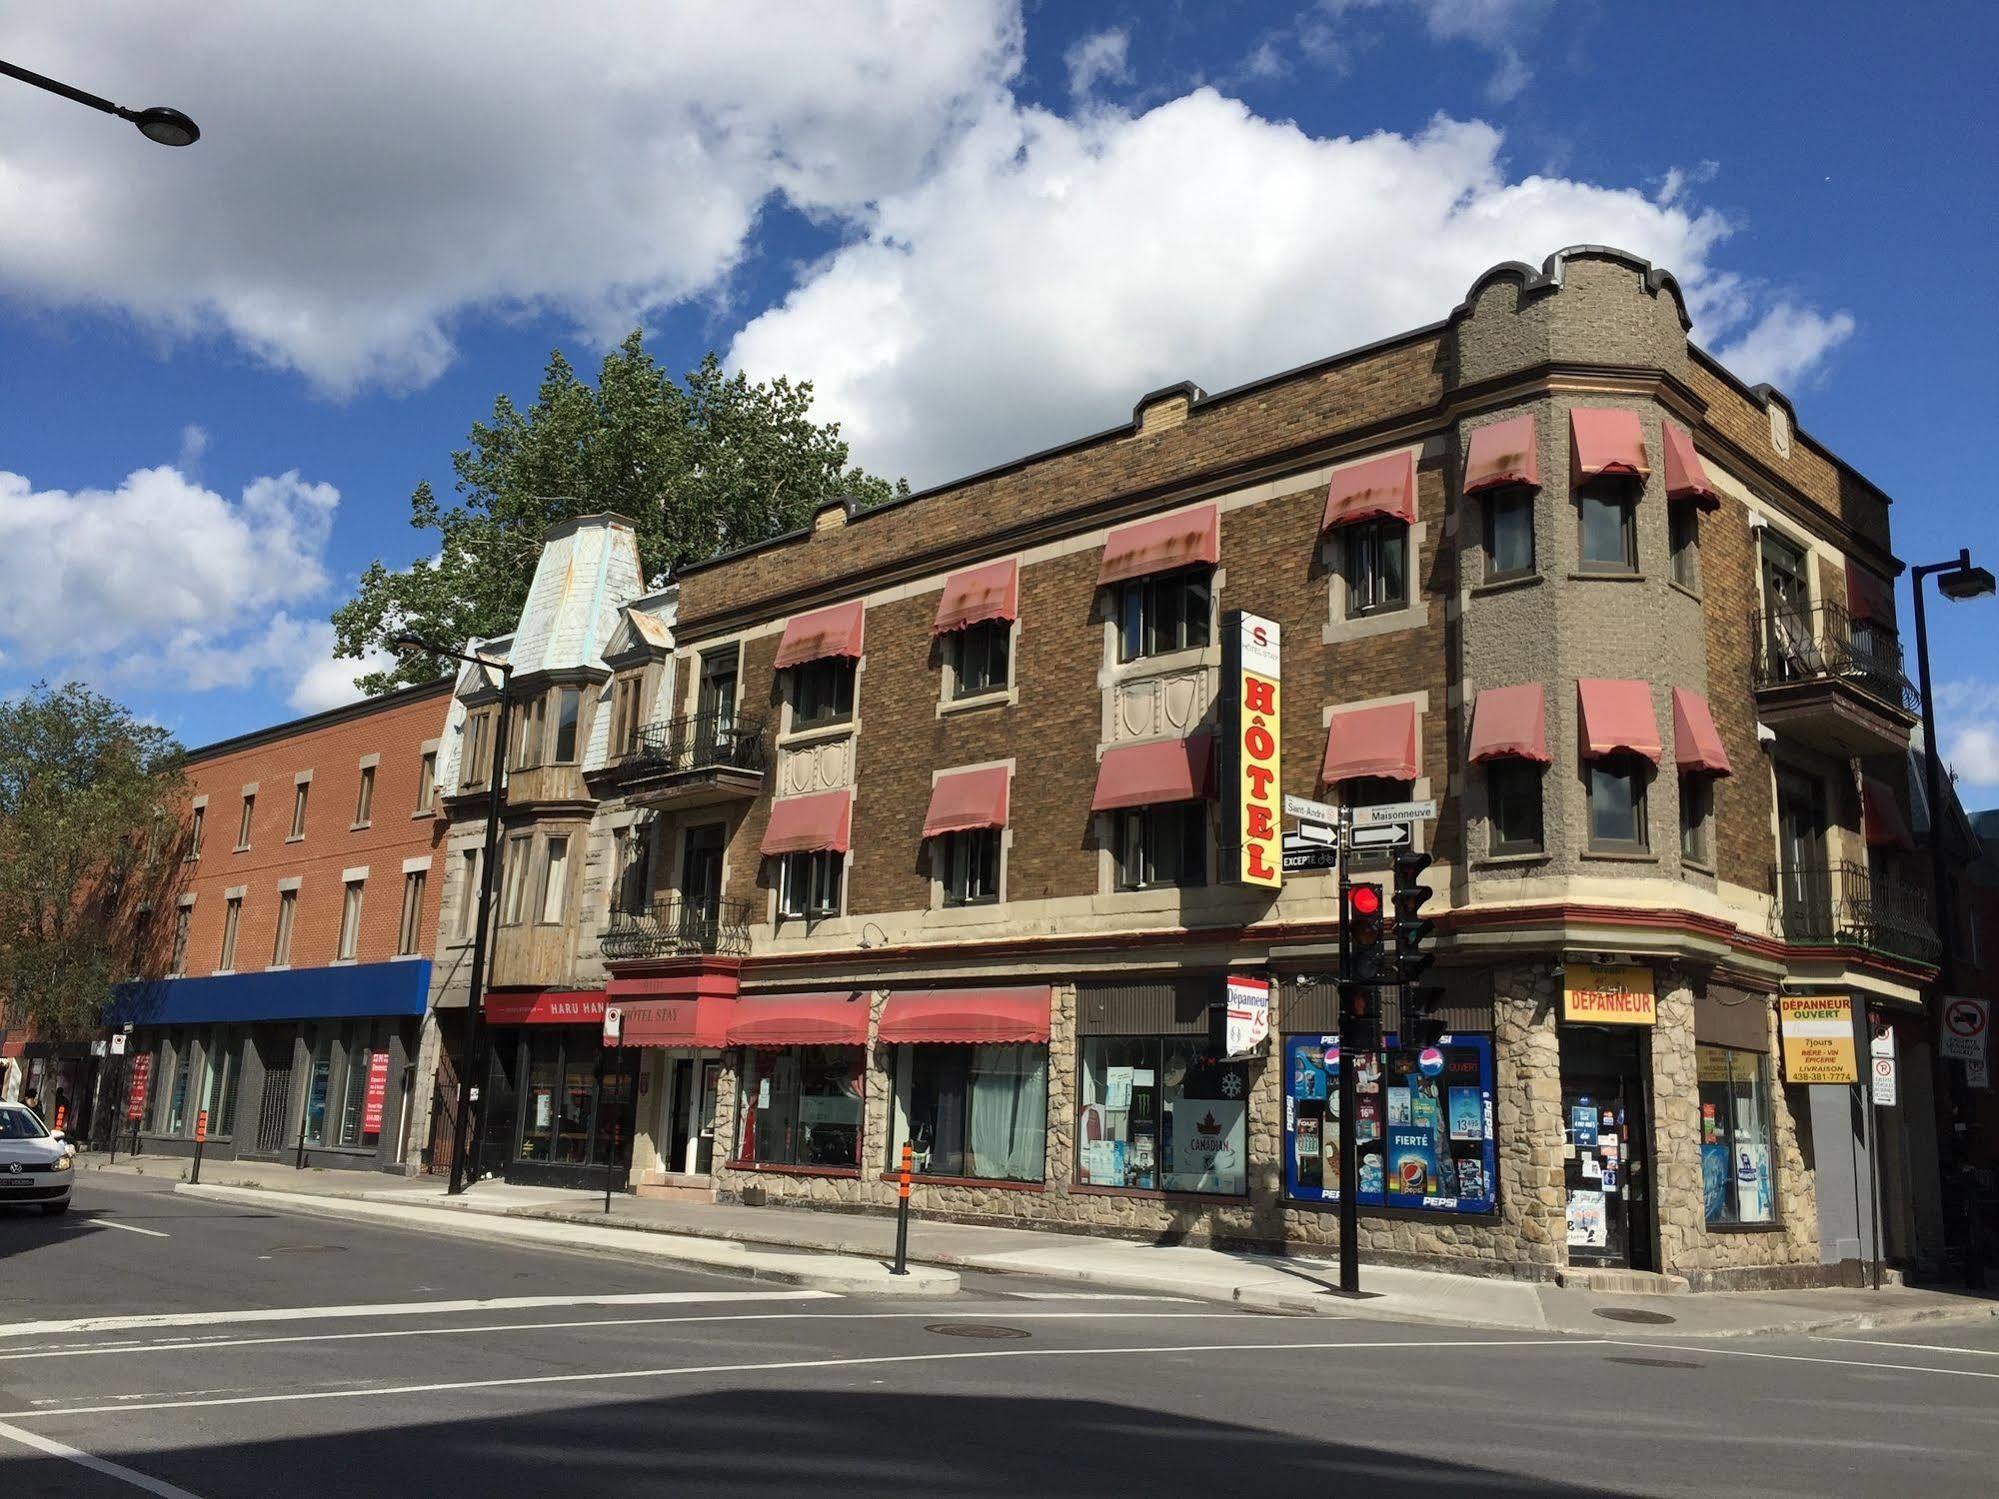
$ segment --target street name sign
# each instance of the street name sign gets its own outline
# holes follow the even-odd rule
[[[1358,807],[1353,812],[1356,827],[1430,820],[1437,816],[1437,803],[1432,799]]]
[[[1283,811],[1285,815],[1305,821],[1334,826],[1339,820],[1339,810],[1330,804],[1306,798],[1288,794],[1283,797]]]

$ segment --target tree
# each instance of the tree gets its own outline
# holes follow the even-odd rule
[[[186,832],[175,811],[185,800],[181,748],[165,730],[136,721],[126,708],[76,683],[53,689],[43,682],[0,706],[0,1002],[8,1025],[59,1041],[94,1030],[117,982],[158,975],[164,966],[161,934],[171,923],[151,920],[153,911],[170,911],[181,880]]]
[[[683,564],[763,540],[804,524],[816,504],[836,496],[874,505],[908,490],[851,466],[837,424],[811,420],[812,385],[780,377],[767,383],[725,373],[712,351],[681,385],[659,369],[636,330],[604,360],[595,388],[581,380],[559,350],[550,356],[535,403],[524,413],[504,394],[496,399],[490,420],[472,425],[468,447],[451,456],[460,502],[445,508],[426,480],[411,495],[411,525],[440,535],[438,554],[396,571],[378,559],[364,571],[356,596],[333,613],[339,656],[360,657],[405,629],[451,645],[511,632],[525,598],[545,528],[572,515],[615,511],[635,520],[645,577],[656,581]],[[436,679],[451,663],[415,655],[357,680],[369,694]]]

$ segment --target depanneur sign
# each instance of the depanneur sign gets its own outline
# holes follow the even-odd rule
[[[1852,1084],[1859,1081],[1852,1000],[1846,995],[1785,995],[1778,998],[1784,1077],[1789,1084]]]
[[[1229,695],[1224,723],[1228,734],[1224,775],[1234,823],[1234,882],[1277,888],[1282,885],[1280,642],[1278,623],[1246,613],[1231,612],[1224,634],[1224,689]]]
[[[1648,966],[1588,964],[1571,961],[1564,964],[1564,1019],[1569,1022],[1591,1024],[1653,1025],[1657,1019],[1652,970]]]

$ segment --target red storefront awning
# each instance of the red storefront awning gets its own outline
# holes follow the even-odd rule
[[[1412,525],[1416,519],[1414,451],[1404,451],[1358,462],[1336,470],[1332,476],[1320,530],[1380,517],[1396,519]]]
[[[1469,494],[1488,488],[1507,485],[1538,487],[1537,423],[1533,413],[1529,412],[1508,420],[1479,427],[1471,433],[1468,441],[1462,490]]]
[[[684,998],[660,998],[627,1002],[623,1007],[622,1045],[655,1048],[677,1047],[719,1049],[727,1044],[727,1034],[734,1007],[734,999],[711,995],[694,995]]]
[[[1419,762],[1416,706],[1412,701],[1334,713],[1332,718],[1320,777],[1328,786],[1359,777],[1376,777],[1406,781],[1417,779]]]
[[[922,836],[928,838],[954,832],[1005,827],[1008,818],[1010,773],[1006,765],[988,768],[947,773],[939,776],[934,786],[927,812]]]
[[[1916,845],[1893,789],[1888,783],[1874,776],[1863,776],[1863,822],[1865,841],[1871,846],[1891,846],[1913,851]]]
[[[933,624],[933,635],[941,635],[993,620],[1012,621],[1018,617],[1018,559],[1005,560],[952,574],[947,580]]]
[[[1173,571],[1201,564],[1216,565],[1220,562],[1218,508],[1213,504],[1124,527],[1111,532],[1104,545],[1098,580],[1099,586]]]
[[[766,856],[823,851],[846,852],[850,842],[852,791],[840,790],[774,800],[759,851]]]
[[[1638,754],[1656,764],[1663,753],[1648,682],[1623,679],[1578,679],[1582,756],[1591,760],[1622,751]]]
[[[1606,476],[1648,477],[1650,470],[1641,426],[1636,412],[1623,409],[1572,407],[1570,417],[1574,471],[1577,480]]]
[[[866,1046],[871,1008],[867,990],[841,991],[745,997],[739,1000],[727,1025],[728,1044],[761,1047],[805,1045]]]
[[[853,601],[788,619],[774,663],[774,669],[783,669],[830,657],[858,658],[862,653],[865,613],[864,600]]]
[[[607,999],[606,990],[500,989],[487,991],[483,998],[484,1017],[488,1024],[569,1025],[601,1025]]]
[[[1895,627],[1895,609],[1892,583],[1857,565],[1849,563],[1846,570],[1847,603],[1850,617],[1855,620],[1869,621],[1888,629]]]
[[[1091,807],[1098,811],[1211,798],[1214,794],[1214,742],[1211,734],[1199,733],[1180,740],[1167,740],[1115,748],[1103,754]]]
[[[1672,500],[1689,500],[1710,511],[1720,507],[1720,496],[1711,484],[1689,434],[1685,429],[1670,421],[1663,421],[1662,428],[1667,499]]]
[[[1676,686],[1672,691],[1676,761],[1680,771],[1696,771],[1725,776],[1733,772],[1706,698]]]
[[[894,992],[887,1001],[876,1037],[883,1044],[949,1044],[1046,1043],[1050,1034],[1051,987],[1044,985],[976,990],[930,990]]]
[[[1518,758],[1546,764],[1551,758],[1546,747],[1545,690],[1539,682],[1479,690],[1474,705],[1469,756],[1471,763],[1504,758]]]

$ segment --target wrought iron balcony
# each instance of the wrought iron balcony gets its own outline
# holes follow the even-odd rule
[[[1844,606],[1829,602],[1810,608],[1776,608],[1750,616],[1759,717],[1776,731],[1842,758],[1905,751],[1912,727],[1920,713],[1920,696],[1904,674],[1900,642],[1892,630],[1868,620],[1853,620]]]
[[[739,956],[748,952],[752,911],[748,902],[729,900],[710,902],[686,900],[676,895],[660,899],[643,911],[634,913],[612,912],[609,925],[600,935],[600,952],[607,961],[711,955]]]
[[[1806,944],[1851,946],[1927,965],[1937,962],[1942,947],[1926,890],[1891,876],[1875,874],[1862,864],[1846,862],[1813,868],[1773,868],[1772,881],[1780,928],[1787,941]]]
[[[688,805],[706,801],[754,798],[759,792],[770,758],[765,718],[726,711],[708,711],[640,728],[633,753],[626,758],[632,795],[643,803]]]

